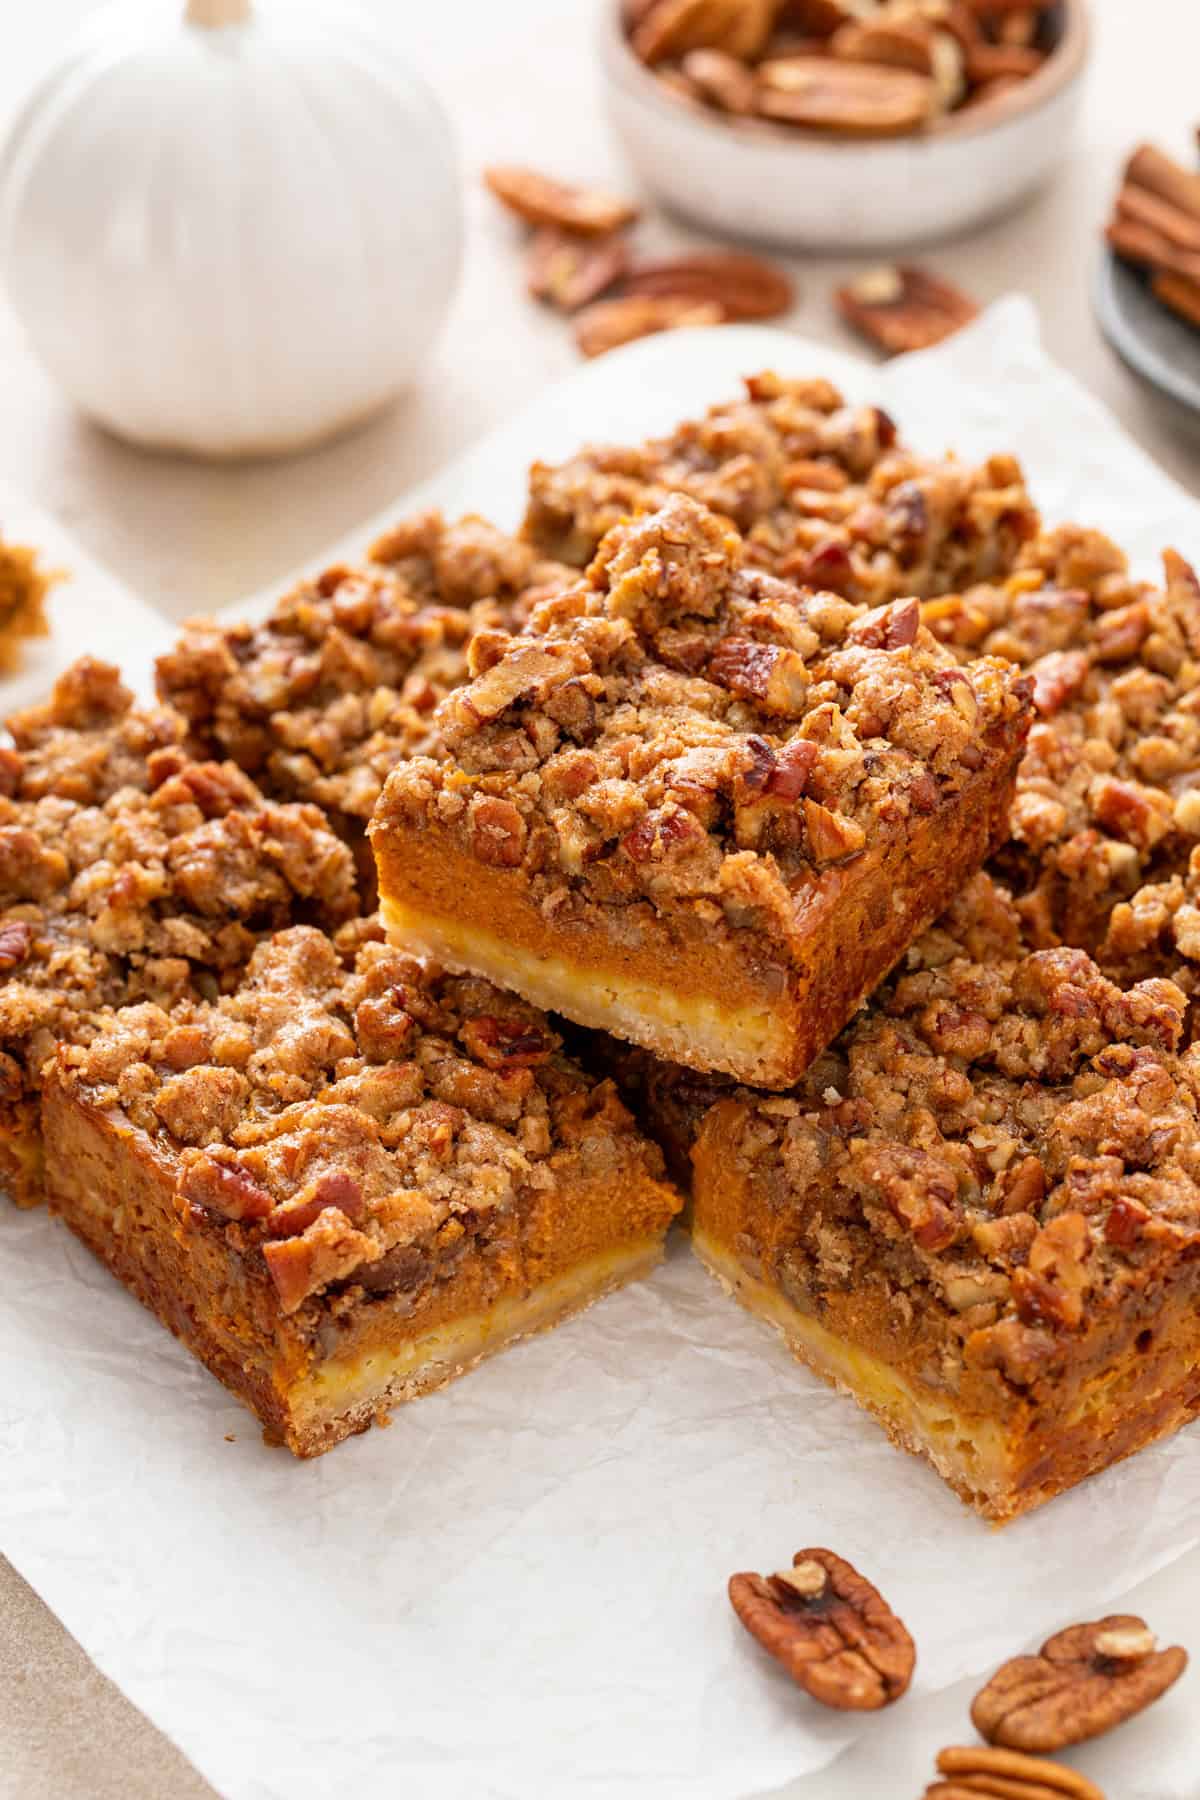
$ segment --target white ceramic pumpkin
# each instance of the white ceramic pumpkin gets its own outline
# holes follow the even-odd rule
[[[141,444],[213,456],[280,453],[302,447],[367,416],[392,398],[417,373],[450,301],[461,249],[461,190],[449,128],[438,104],[390,42],[337,0],[128,0],[100,15],[29,98],[0,152],[0,274],[37,355],[70,396],[101,424]]]

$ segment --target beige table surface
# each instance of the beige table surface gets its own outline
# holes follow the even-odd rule
[[[404,39],[454,116],[468,181],[468,253],[460,293],[420,386],[385,418],[356,436],[291,463],[219,469],[131,452],[77,418],[25,351],[17,324],[0,300],[0,473],[60,517],[91,553],[172,618],[227,604],[309,557],[437,468],[576,359],[567,331],[524,300],[512,229],[477,187],[476,169],[489,159],[525,160],[562,175],[623,180],[621,161],[600,112],[591,48],[594,0],[436,0],[366,0]],[[1124,151],[1143,135],[1187,155],[1199,109],[1200,11],[1191,0],[1095,0],[1096,48],[1082,130],[1063,150],[1059,176],[1023,214],[926,257],[985,300],[1017,287],[1035,297],[1049,349],[1113,408],[1133,435],[1193,492],[1200,492],[1200,445],[1181,440],[1103,345],[1088,308],[1098,229]],[[9,1566],[0,1561],[0,1800],[191,1800],[213,1792],[100,1674]],[[0,123],[94,0],[0,0]],[[847,342],[830,310],[829,291],[849,263],[797,259],[796,329],[822,341]],[[647,245],[683,242],[687,235],[661,219],[646,225]]]

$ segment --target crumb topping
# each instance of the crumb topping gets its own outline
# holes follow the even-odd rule
[[[751,1164],[788,1220],[788,1271],[794,1284],[841,1290],[881,1269],[900,1306],[920,1288],[937,1305],[961,1354],[1023,1387],[1057,1354],[1055,1346],[1138,1288],[1152,1289],[1155,1268],[1192,1251],[1200,1240],[1200,1047],[1181,1049],[1186,998],[1174,982],[1154,977],[1122,989],[1077,949],[1022,950],[1019,917],[1005,893],[981,874],[936,929],[913,946],[899,972],[789,1096],[738,1095],[745,1107],[736,1154]]]
[[[603,904],[674,898],[710,906],[735,925],[794,918],[796,886],[939,808],[993,755],[1012,752],[1023,734],[1028,697],[1005,663],[983,657],[966,670],[922,628],[914,599],[868,610],[832,593],[802,591],[749,565],[739,535],[696,501],[672,494],[654,514],[613,527],[584,578],[539,603],[521,637],[483,632],[469,649],[473,681],[446,698],[436,717],[447,760],[416,759],[396,770],[386,791],[385,812],[435,817],[458,831],[481,862],[525,868],[543,899],[570,880]]]
[[[611,528],[625,518],[657,509],[671,492],[685,493],[731,522],[745,538],[747,561],[774,574],[869,605],[906,597],[942,594],[1008,574],[1039,522],[1017,462],[1009,456],[993,456],[977,467],[917,456],[898,443],[896,425],[880,408],[849,406],[833,385],[821,380],[789,381],[765,372],[746,381],[746,397],[723,405],[638,448],[591,447],[561,466],[533,465],[524,531],[541,553],[582,568]]]
[[[561,571],[539,559],[530,547],[472,516],[447,524],[437,512],[426,512],[404,522],[373,544],[366,567],[336,566],[285,595],[261,625],[193,621],[173,651],[158,660],[158,691],[187,718],[193,748],[206,755],[230,757],[278,798],[311,800],[362,830],[390,770],[403,756],[429,746],[432,713],[439,699],[466,678],[465,646],[476,629],[518,629],[534,599]]]
[[[486,1244],[494,1254],[515,1237],[517,1200],[551,1186],[554,1155],[570,1149],[601,1171],[635,1149],[652,1175],[660,1171],[657,1154],[639,1138],[610,1081],[591,1081],[562,1052],[560,1039],[542,1013],[479,979],[451,976],[385,944],[376,925],[361,921],[334,940],[310,927],[288,929],[256,947],[240,986],[215,1001],[167,1010],[150,1003],[126,1008],[107,1019],[90,1044],[63,1052],[63,1068],[91,1105],[120,1109],[176,1164],[180,1212],[224,1232],[232,1250],[265,1260],[284,1312],[292,1313],[328,1288],[384,1293],[430,1280],[432,1270]]]

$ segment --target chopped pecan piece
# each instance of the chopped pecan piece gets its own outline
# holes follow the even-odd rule
[[[725,321],[724,309],[712,301],[701,301],[683,296],[653,296],[632,294],[626,297],[598,301],[577,314],[575,329],[576,344],[586,357],[593,358],[642,337],[677,328],[718,325]]]
[[[540,1066],[548,1061],[554,1049],[554,1040],[545,1032],[525,1019],[496,1017],[484,1015],[466,1021],[461,1033],[464,1044],[472,1057],[494,1070],[504,1070]]]
[[[718,642],[708,662],[707,671],[711,680],[739,697],[756,700],[767,713],[789,716],[802,712],[809,685],[808,669],[798,652],[776,645],[759,643],[749,639],[730,637]]]
[[[526,836],[525,823],[518,809],[511,802],[498,797],[480,796],[473,802],[471,812],[471,842],[473,854],[481,862],[498,867],[518,867],[522,861]]]
[[[29,953],[32,937],[30,925],[23,921],[13,921],[0,926],[0,973],[7,974],[24,962]]]
[[[186,1153],[178,1182],[179,1196],[189,1204],[220,1215],[228,1220],[241,1222],[265,1218],[273,1208],[271,1196],[238,1167],[218,1160],[214,1156],[203,1153]]]
[[[937,1767],[946,1780],[929,1785],[924,1800],[976,1800],[980,1796],[994,1796],[996,1800],[1105,1800],[1104,1794],[1088,1778],[1065,1766],[1006,1750],[973,1745],[945,1748],[937,1756]]]
[[[812,56],[794,56],[765,61],[759,68],[758,111],[768,119],[856,136],[899,136],[922,127],[934,113],[938,93],[931,79],[903,69],[853,63]]]
[[[813,861],[820,865],[842,861],[861,853],[866,840],[864,828],[857,822],[829,809],[811,799],[804,799],[804,809],[809,851]]]
[[[892,650],[908,646],[915,642],[920,622],[920,604],[914,598],[887,603],[862,616],[850,628],[847,635],[849,641],[872,648]]]
[[[876,1710],[899,1699],[911,1681],[916,1652],[910,1635],[875,1588],[846,1561],[826,1549],[812,1548],[796,1552],[791,1569],[765,1577],[751,1573],[737,1573],[729,1579],[729,1598],[743,1625],[809,1694],[824,1705],[845,1710]]]
[[[565,185],[528,168],[506,165],[493,165],[484,171],[485,183],[496,198],[511,211],[531,225],[555,227],[581,235],[603,237],[632,222],[637,216],[637,206],[601,191]]]
[[[596,300],[627,272],[630,252],[624,238],[619,232],[601,237],[584,238],[555,226],[545,226],[538,230],[531,243],[528,256],[528,286],[532,297],[549,303],[564,313],[573,313]]]
[[[794,302],[794,288],[790,278],[775,266],[754,255],[728,250],[695,253],[635,267],[623,284],[624,293],[719,305],[726,320],[753,320],[770,318],[787,312]]]
[[[1070,1627],[1050,1637],[1036,1656],[1019,1656],[1004,1664],[977,1695],[971,1707],[972,1722],[988,1742],[1024,1751],[1051,1752],[1095,1737],[1143,1711],[1173,1685],[1187,1667],[1187,1653],[1180,1646],[1159,1651],[1143,1619],[1130,1615],[1112,1615],[1098,1621]]]
[[[979,313],[975,302],[949,282],[916,265],[890,265],[872,270],[836,290],[834,299],[842,318],[864,337],[889,355],[931,347],[972,321]]]

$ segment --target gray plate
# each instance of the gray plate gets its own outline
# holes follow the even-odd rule
[[[1178,426],[1191,435],[1200,438],[1200,330],[1178,317],[1153,296],[1146,277],[1105,249],[1098,265],[1093,290],[1094,310],[1102,333],[1124,363],[1157,394]]]

